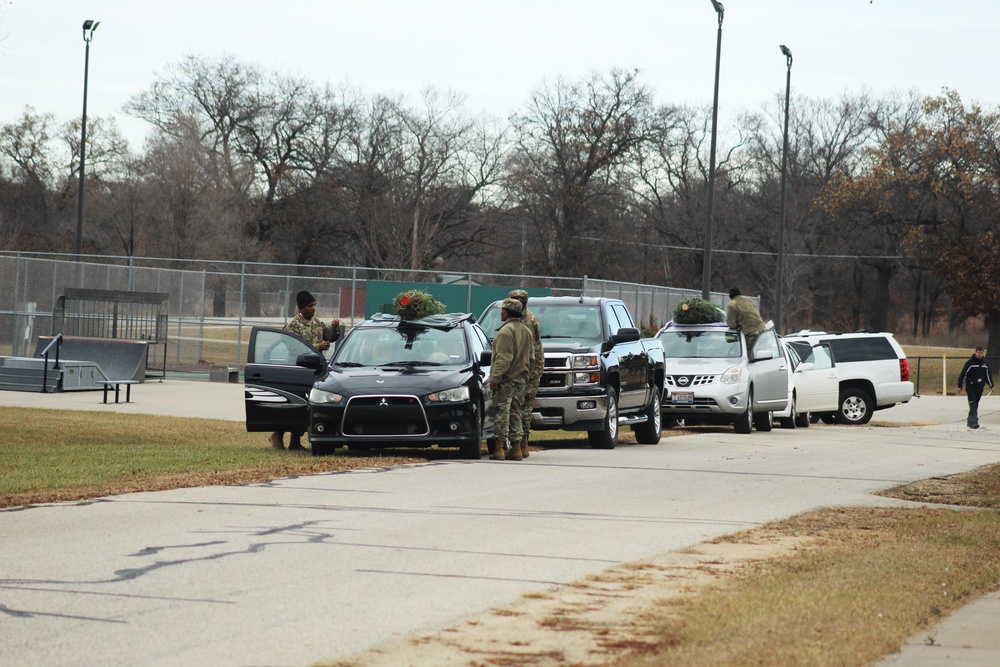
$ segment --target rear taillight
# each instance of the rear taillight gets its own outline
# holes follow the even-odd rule
[[[900,373],[901,381],[909,381],[909,373],[908,360],[904,358],[899,360]]]

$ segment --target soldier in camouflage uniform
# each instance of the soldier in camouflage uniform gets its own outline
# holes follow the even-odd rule
[[[316,307],[316,298],[306,290],[296,293],[296,303],[298,310],[297,315],[284,326],[284,330],[293,334],[322,351],[328,350],[331,343],[337,341],[341,335],[340,321],[336,318],[328,325],[315,319]],[[301,433],[292,432],[290,436],[289,451],[306,449],[301,444]],[[284,450],[283,432],[275,432],[270,436],[269,441],[273,448]]]
[[[520,444],[520,450],[522,458],[527,458],[529,454],[528,444],[530,432],[531,416],[544,365],[544,352],[541,340],[540,326],[536,316],[527,309],[529,295],[526,290],[516,289],[509,292],[509,298],[515,299],[521,302],[523,307],[522,322],[531,331],[533,342],[531,368],[529,372],[521,413],[522,437]]]
[[[503,322],[493,339],[493,355],[490,378],[490,387],[494,392],[496,448],[490,458],[496,460],[522,460],[519,443],[522,438],[521,408],[526,384],[531,366],[532,341],[530,330],[521,323],[522,305],[518,300],[508,298],[502,302],[501,318]],[[506,446],[508,441],[513,445],[508,451]]]

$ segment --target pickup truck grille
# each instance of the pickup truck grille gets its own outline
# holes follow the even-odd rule
[[[571,357],[567,354],[546,354],[544,358],[544,367],[546,370],[551,369],[569,369],[571,366]]]
[[[689,387],[699,386],[711,384],[715,379],[716,375],[668,375],[665,379],[667,386],[683,389]]]
[[[539,383],[539,388],[565,387],[567,384],[567,373],[543,373]]]

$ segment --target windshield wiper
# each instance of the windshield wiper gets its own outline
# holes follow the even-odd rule
[[[346,367],[360,367],[364,366],[364,364],[357,362],[334,362],[334,365]]]
[[[544,339],[567,339],[576,338],[575,336],[565,335],[542,335],[541,338]]]

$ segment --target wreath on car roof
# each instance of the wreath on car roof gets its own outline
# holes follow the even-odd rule
[[[698,297],[687,297],[680,302],[674,310],[673,317],[674,322],[681,324],[711,324],[725,321],[725,314],[718,305]]]
[[[420,290],[408,290],[401,293],[395,297],[393,304],[397,313],[402,320],[418,319],[432,315],[444,314],[447,310],[445,304],[436,300],[431,294]]]

